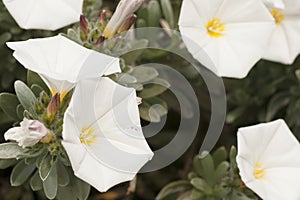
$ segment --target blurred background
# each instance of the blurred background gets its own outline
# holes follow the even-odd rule
[[[221,136],[215,148],[223,146],[227,149],[236,144],[236,136],[237,128],[281,118],[285,119],[289,126],[300,140],[300,122],[299,118],[300,108],[300,59],[297,59],[293,65],[289,66],[262,60],[253,68],[247,78],[239,80],[233,79],[223,79],[226,88],[227,98],[227,111],[226,122]],[[198,133],[193,143],[180,158],[169,166],[155,172],[146,173],[138,176],[134,194],[127,195],[128,183],[118,185],[106,193],[100,194],[93,189],[90,199],[94,200],[131,199],[152,200],[166,184],[179,179],[185,179],[192,167],[193,158],[198,153],[207,130],[211,114],[211,101],[205,83],[196,71],[186,61],[171,53],[148,49],[144,51],[135,52],[136,57],[133,61],[131,56],[122,56],[128,65],[137,65],[151,62],[165,64],[182,73],[192,86],[198,99],[201,117]],[[26,70],[13,58],[12,53],[5,44],[8,41],[15,41],[33,38],[53,36],[59,33],[67,33],[68,27],[54,32],[35,30],[23,30],[18,27],[1,2],[0,3],[0,92],[14,92],[13,85],[14,81],[20,80],[26,81]],[[148,0],[137,13],[137,19],[135,27],[139,28],[146,27],[156,27],[178,29],[177,24],[181,4],[181,0],[171,0],[171,8],[167,9],[162,0]],[[169,143],[174,138],[182,114],[179,108],[178,103],[171,92],[167,90],[158,95],[166,104],[168,112],[164,117],[166,121],[164,128],[160,133],[148,139],[149,144],[153,150],[157,150]],[[7,200],[21,200],[44,199],[43,194],[32,193],[29,187],[10,187],[9,178],[11,168],[0,170],[0,199]],[[85,6],[86,12],[91,16],[103,9],[113,12],[119,1],[105,0],[86,0]],[[0,123],[1,141],[4,141],[3,134],[13,123],[12,119],[0,109]],[[172,40],[170,44],[166,44],[165,48],[182,48],[182,41]],[[193,110],[191,99],[186,95],[185,114]],[[147,116],[142,116],[144,125],[148,125]],[[153,38],[152,42],[162,41],[163,38]],[[171,80],[176,84],[181,85],[175,80]],[[190,121],[193,122],[193,116]]]

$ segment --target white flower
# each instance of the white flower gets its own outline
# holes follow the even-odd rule
[[[62,134],[63,138],[62,143],[67,153],[76,176],[93,186],[98,190],[102,192],[119,183],[133,179],[142,166],[152,158],[153,154],[144,137],[141,128],[139,114],[135,90],[118,85],[108,78],[101,78],[80,81],[75,89],[69,106],[65,114]]]
[[[79,21],[79,18],[82,11],[83,0],[50,0],[52,1],[46,0],[2,0],[5,6],[21,28],[28,29],[34,29],[55,30]]]
[[[299,200],[300,198],[299,182],[300,178],[300,144],[290,130],[283,120],[278,120],[274,121],[244,128],[240,128],[238,131],[238,149],[237,162],[241,177],[245,184],[255,192],[263,199],[268,200],[281,200],[285,199],[294,200]]]
[[[62,99],[66,93],[72,89],[78,81],[83,79],[99,77],[103,75],[108,75],[113,73],[120,72],[119,59],[87,49],[63,36],[59,35],[53,37],[38,39],[31,39],[26,41],[16,42],[8,42],[7,45],[15,51],[13,55],[22,65],[28,69],[38,73],[43,79],[49,87],[53,95],[58,92]]]
[[[265,51],[269,37],[274,27],[274,20],[261,0],[242,1],[240,0],[183,0],[179,22],[179,27],[184,41],[190,53],[202,64],[219,76],[226,77],[242,78],[246,76],[249,71],[253,66],[262,56]]]
[[[24,118],[19,127],[10,128],[4,135],[5,140],[12,140],[18,142],[18,145],[24,148],[32,146],[39,142],[41,139],[47,135],[49,131],[48,130],[42,123],[36,120],[30,120],[26,118]]]
[[[264,59],[282,63],[287,64],[292,64],[297,56],[299,55],[300,51],[300,43],[296,41],[298,41],[300,37],[300,2],[293,0],[285,0],[284,2],[285,6],[284,9],[280,9],[271,7],[269,7],[271,13],[274,17],[276,23],[276,27],[271,36],[269,41],[269,45],[263,57]]]
[[[285,6],[283,0],[263,0],[264,4],[268,7],[283,9],[284,9]]]
[[[104,34],[105,38],[110,38],[114,36],[114,35],[125,21],[130,17],[131,17],[136,10],[143,4],[144,0],[121,0],[118,5],[115,12],[114,13],[106,27],[103,34]]]

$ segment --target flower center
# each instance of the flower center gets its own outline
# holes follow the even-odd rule
[[[69,91],[65,91],[61,93],[60,94],[60,101],[62,101],[66,95],[67,95]],[[54,96],[59,92],[54,89],[50,89],[50,91],[53,97]]]
[[[263,179],[265,175],[265,170],[260,163],[256,163],[254,169],[253,174],[256,179]]]
[[[92,133],[94,133],[94,129],[92,128],[82,128],[80,136],[80,141],[83,145],[84,144],[88,146],[92,146],[91,145],[96,142],[96,136]]]
[[[283,13],[281,11],[277,9],[271,9],[270,11],[275,20],[276,24],[279,25],[280,25],[282,21],[283,21],[285,17]]]
[[[212,20],[207,23],[206,28],[208,32],[208,35],[212,37],[217,38],[221,37],[223,32],[224,32],[225,28],[224,24],[223,24],[219,18],[213,18]]]

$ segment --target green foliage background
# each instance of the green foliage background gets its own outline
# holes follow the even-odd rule
[[[300,108],[300,58],[291,67],[267,61],[260,61],[251,71],[247,78],[239,80],[231,79],[224,79],[227,92],[228,104],[228,112],[224,129],[216,149],[224,145],[227,150],[220,150],[227,153],[220,161],[213,160],[209,161],[217,167],[221,162],[225,170],[234,169],[234,159],[227,155],[231,146],[236,144],[236,131],[238,127],[256,124],[279,118],[284,118],[299,140],[300,138],[300,122],[299,118]],[[193,193],[195,199],[219,199],[221,196],[203,196],[200,190],[207,186],[202,181],[210,182],[210,178],[203,175],[200,168],[203,163],[197,154],[208,125],[210,117],[210,101],[207,89],[201,78],[186,62],[177,58],[173,55],[164,52],[146,51],[138,55],[134,61],[138,63],[146,63],[150,60],[154,63],[164,63],[182,72],[191,83],[196,92],[201,110],[201,117],[200,128],[193,144],[181,158],[171,165],[161,170],[138,176],[136,189],[134,193],[127,195],[128,182],[114,188],[107,193],[101,194],[93,190],[89,199],[139,199],[143,200],[160,199],[177,199],[184,194]],[[12,52],[6,47],[5,42],[23,40],[31,38],[52,36],[58,33],[67,33],[67,28],[54,32],[34,30],[23,30],[18,27],[0,1],[0,92],[14,92],[13,85],[15,80],[26,81],[26,70],[20,66],[12,56]],[[181,0],[166,1],[162,0],[150,0],[137,12],[138,18],[136,27],[145,27],[150,26],[161,27],[161,19],[165,20],[171,28],[176,29]],[[177,102],[172,101],[170,92],[166,92],[160,97],[165,102],[168,112],[166,126],[162,132],[148,140],[153,150],[161,148],[173,138],[180,118]],[[43,195],[38,193],[32,193],[28,185],[17,187],[10,187],[9,182],[10,169],[0,171],[0,199],[7,200],[18,200],[44,199]],[[95,16],[100,7],[114,10],[118,2],[109,0],[97,1],[97,10],[93,6],[96,0],[86,0],[85,5],[85,13],[89,16]],[[14,121],[1,111],[0,116],[0,124],[1,140],[4,132]],[[229,199],[254,199],[258,197],[250,198],[251,192],[242,190],[249,197],[229,197]],[[131,56],[124,56],[125,68],[132,63]],[[211,183],[210,187],[219,187],[222,182]],[[175,41],[171,46],[179,45],[181,41]],[[155,42],[158,38],[154,38],[151,42]],[[167,185],[166,189],[160,190]],[[171,8],[167,2],[171,3]],[[167,191],[167,196],[163,193]]]

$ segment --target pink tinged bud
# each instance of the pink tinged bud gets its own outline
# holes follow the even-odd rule
[[[172,32],[170,27],[167,21],[163,19],[162,20],[161,18],[160,23],[162,27],[169,37],[172,37]]]
[[[12,140],[17,142],[19,146],[23,147],[23,148],[32,146],[39,142],[39,141],[49,133],[49,130],[40,122],[36,120],[30,120],[26,118],[25,117],[21,123],[20,122],[20,127],[15,127],[8,130],[4,135],[5,140]]]
[[[136,15],[133,15],[127,19],[121,26],[118,31],[118,33],[121,33],[129,30],[136,21],[137,17]]]
[[[138,105],[142,104],[142,98],[140,97],[136,97],[136,100]]]
[[[80,17],[80,28],[83,33],[88,33],[88,23],[86,18],[82,15]]]
[[[56,93],[52,98],[50,101],[49,105],[48,103],[47,111],[47,115],[48,117],[55,116],[59,108],[60,104],[60,94],[58,93]]]
[[[96,45],[101,46],[105,39],[106,38],[102,35],[101,35],[96,42]]]
[[[112,38],[124,22],[131,16],[132,16],[135,11],[143,4],[144,0],[121,0],[118,5],[112,17],[106,27],[103,33],[106,38]]]
[[[100,11],[99,16],[99,22],[101,25],[105,24],[106,18],[106,9],[105,11],[104,9]]]

